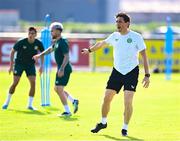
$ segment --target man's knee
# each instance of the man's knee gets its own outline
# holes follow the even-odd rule
[[[108,103],[112,100],[111,99],[109,95],[105,95],[104,99],[104,103]]]
[[[54,89],[58,94],[63,94],[64,88],[63,86],[55,86]]]
[[[133,91],[125,91],[124,94],[124,98],[125,102],[124,100],[125,105],[128,105],[126,106],[131,105],[132,105],[132,104],[134,93]]]
[[[34,78],[29,81],[33,84],[35,84],[36,80],[35,78]]]
[[[112,101],[113,97],[115,94],[115,92],[111,90],[106,90],[104,98],[104,103],[110,103]]]
[[[30,76],[28,77],[31,87],[35,87],[36,81],[36,77],[32,76]]]
[[[19,81],[14,81],[11,86],[10,89],[13,89],[13,92],[14,90],[17,86]]]

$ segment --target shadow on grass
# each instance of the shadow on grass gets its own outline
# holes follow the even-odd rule
[[[76,116],[72,116],[68,117],[58,116],[60,119],[68,121],[75,121],[80,119]]]
[[[37,111],[29,110],[11,110],[9,111],[13,111],[17,113],[21,113],[35,115],[46,115],[46,113],[36,110]]]
[[[43,110],[48,114],[50,114],[54,111],[59,111],[59,109],[55,107],[47,106],[42,106]]]
[[[51,111],[59,111],[59,109],[55,107],[47,106],[42,106],[43,109]]]
[[[115,137],[108,135],[103,135],[105,134],[99,136],[103,136],[109,139],[115,140],[118,141],[126,141],[130,140],[135,141],[145,141],[143,139],[139,139],[131,136],[126,136],[127,139],[123,139]]]

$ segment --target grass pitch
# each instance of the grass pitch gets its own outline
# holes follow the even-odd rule
[[[29,83],[24,73],[22,77],[10,104],[7,110],[0,109],[0,140],[113,140],[118,141],[133,140],[166,141],[175,141],[180,140],[180,74],[173,74],[171,81],[166,81],[164,74],[155,74],[151,76],[151,83],[149,89],[144,89],[141,83],[143,75],[140,75],[138,88],[134,98],[134,112],[129,125],[129,137],[122,137],[120,133],[123,121],[123,95],[122,90],[119,95],[115,96],[112,102],[111,109],[108,118],[108,127],[96,134],[92,134],[90,130],[101,118],[101,106],[107,79],[109,78],[110,72],[105,73],[75,72],[72,74],[69,85],[65,89],[80,100],[80,105],[78,113],[69,118],[61,118],[56,115],[63,112],[63,107],[53,89],[55,75],[55,71],[51,73],[51,107],[40,107],[40,83],[39,76],[37,76],[37,84],[34,105],[39,110],[35,112],[30,111],[26,109],[28,100]],[[12,74],[11,76],[6,72],[0,72],[0,105],[1,107],[6,97],[6,94],[12,81]],[[72,110],[72,104],[68,103],[71,107]]]

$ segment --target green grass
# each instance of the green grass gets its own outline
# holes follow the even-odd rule
[[[144,89],[141,84],[142,74],[139,79],[139,84],[134,99],[134,112],[129,127],[129,137],[121,137],[120,132],[123,120],[123,97],[122,90],[113,100],[108,118],[108,128],[96,134],[90,133],[90,129],[101,119],[101,106],[107,79],[109,76],[109,72],[105,73],[75,72],[73,73],[69,84],[66,89],[80,100],[80,107],[78,113],[69,118],[61,118],[56,115],[63,112],[63,108],[58,97],[53,90],[54,78],[54,71],[51,75],[51,107],[44,108],[40,106],[40,84],[39,77],[37,77],[37,86],[34,104],[39,110],[35,112],[29,111],[26,109],[28,98],[29,85],[24,73],[13,97],[8,110],[4,110],[0,109],[0,140],[117,140],[121,141],[130,140],[169,141],[175,141],[180,140],[180,74],[173,74],[171,81],[166,81],[163,74],[152,75],[150,88]],[[9,76],[7,72],[0,72],[0,105],[1,107],[6,97],[7,91],[12,80],[12,76]]]

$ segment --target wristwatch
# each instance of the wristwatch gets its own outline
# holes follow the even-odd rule
[[[91,53],[93,51],[89,48],[88,47],[88,52]]]
[[[148,72],[146,75],[145,73],[145,77],[148,77],[149,79],[150,75]]]

